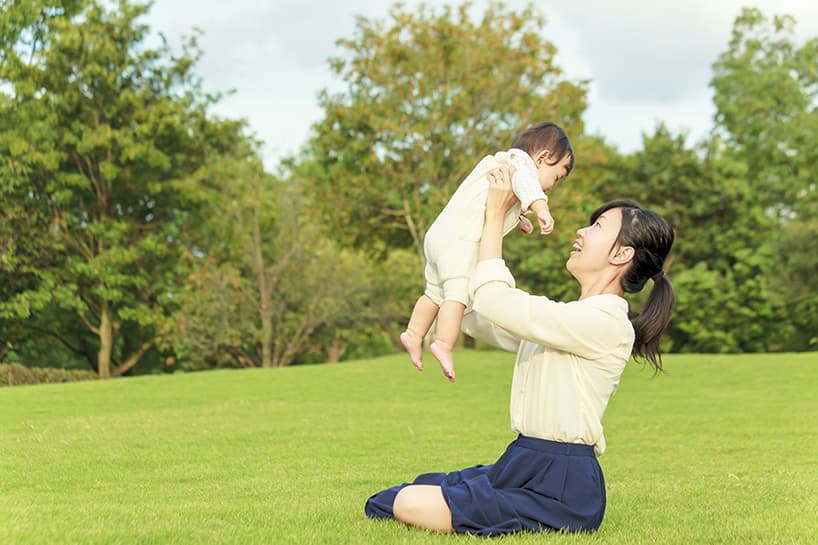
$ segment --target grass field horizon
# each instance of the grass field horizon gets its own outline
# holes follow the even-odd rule
[[[363,517],[363,503],[370,494],[428,471],[446,471],[494,461],[514,437],[509,428],[507,403],[514,355],[498,352],[461,350],[456,353],[458,383],[448,384],[427,354],[427,372],[415,372],[403,354],[351,362],[272,369],[226,370],[61,384],[0,388],[0,545],[62,544],[422,544],[477,542],[475,537],[438,535]],[[519,534],[492,539],[491,543],[654,544],[818,544],[818,353],[735,355],[666,355],[666,374],[654,377],[648,368],[631,362],[603,420],[609,450],[599,459],[607,481],[608,505],[602,528],[595,534]]]

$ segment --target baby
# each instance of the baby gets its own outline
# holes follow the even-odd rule
[[[423,339],[437,317],[436,337],[429,348],[450,381],[455,382],[454,364],[452,350],[459,334],[462,318],[469,301],[468,292],[469,279],[476,264],[479,242],[483,226],[485,205],[488,188],[487,173],[504,165],[513,169],[512,188],[520,203],[506,213],[504,224],[504,236],[517,225],[525,235],[533,231],[532,225],[524,215],[529,210],[536,214],[540,232],[544,235],[553,232],[554,220],[550,213],[545,192],[550,190],[573,169],[574,155],[567,135],[562,128],[552,122],[543,122],[527,129],[514,137],[509,150],[484,157],[460,185],[427,232],[424,241],[426,287],[424,293],[416,302],[406,330],[400,335],[400,339],[412,362],[419,370],[423,370],[422,361]]]

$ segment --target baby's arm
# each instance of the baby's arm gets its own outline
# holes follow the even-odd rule
[[[541,187],[535,170],[527,168],[517,168],[511,173],[512,179],[512,191],[520,201],[522,211],[527,212],[535,201],[540,200],[547,202],[547,197]]]
[[[546,199],[539,199],[532,202],[530,209],[535,212],[540,228],[540,234],[545,235],[550,234],[554,228],[554,220],[551,214]]]
[[[554,220],[550,213],[547,203],[548,199],[539,183],[536,171],[526,168],[518,168],[512,175],[512,189],[514,193],[520,201],[522,210],[524,212],[531,210],[536,213],[541,235],[549,234],[553,231],[554,225]],[[523,230],[523,225],[521,225],[521,230]]]

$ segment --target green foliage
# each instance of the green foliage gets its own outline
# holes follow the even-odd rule
[[[376,260],[362,252],[355,253],[358,257],[359,275],[366,279],[367,289],[358,293],[359,297],[344,319],[318,329],[313,336],[309,352],[298,361],[328,362],[381,355],[392,352],[400,346],[399,335],[403,332],[417,298],[423,291],[423,277],[419,275],[420,261],[416,253],[403,249],[397,249]]]
[[[359,252],[342,248],[311,223],[303,195],[290,183],[264,173],[257,156],[249,149],[246,154],[222,159],[202,170],[191,182],[203,207],[195,239],[190,242],[196,249],[189,256],[193,272],[176,299],[180,309],[173,321],[167,324],[166,335],[185,368],[204,368],[216,366],[267,367],[295,363],[302,354],[322,352],[321,345],[341,347],[352,333],[374,323],[373,312],[384,313],[372,292],[377,284],[373,277],[369,258]]]
[[[339,93],[322,92],[318,98],[324,117],[313,126],[313,135],[300,158],[291,162],[322,219],[341,243],[379,251],[383,248],[412,248],[421,256],[424,234],[455,188],[483,156],[508,147],[513,134],[535,122],[549,119],[560,123],[571,133],[579,132],[586,102],[584,85],[565,81],[554,61],[555,47],[545,39],[545,18],[531,5],[516,14],[493,2],[481,16],[474,16],[467,2],[457,7],[445,6],[435,10],[425,5],[416,9],[397,4],[392,7],[387,20],[358,19],[354,37],[337,41],[345,53],[331,60],[331,68],[348,86]]]
[[[781,324],[781,330],[775,350],[818,350],[818,276],[816,269],[816,241],[818,241],[818,219],[813,214],[811,217],[801,218],[786,222],[784,226],[771,234],[773,254],[773,263],[766,275],[769,279],[770,295],[777,323]]]
[[[765,272],[774,264],[767,237],[775,223],[757,200],[746,179],[746,166],[731,153],[725,151],[717,137],[695,149],[687,147],[684,135],[674,135],[660,123],[652,135],[645,135],[642,150],[620,160],[613,165],[619,181],[601,189],[605,200],[626,196],[662,214],[674,227],[676,240],[666,265],[677,295],[677,305],[669,331],[670,350],[688,352],[736,352],[769,350],[776,337]]]
[[[300,154],[284,161],[274,176],[264,171],[255,143],[242,122],[212,118],[207,111],[220,97],[205,93],[192,69],[201,54],[193,37],[175,54],[165,45],[147,47],[146,5],[98,0],[6,0],[0,11],[0,361],[67,368],[90,367],[104,375],[225,367],[255,367],[344,360],[392,351],[423,284],[422,241],[426,230],[459,183],[482,156],[508,147],[512,134],[534,122],[550,118],[566,128],[575,148],[576,168],[550,199],[557,227],[550,237],[508,235],[504,254],[521,288],[564,300],[576,298],[577,284],[564,267],[576,231],[601,202],[628,197],[666,216],[678,235],[667,268],[676,289],[677,307],[663,347],[670,351],[721,352],[818,349],[818,282],[813,257],[818,251],[818,194],[813,174],[818,158],[818,37],[797,45],[794,19],[746,8],[736,19],[731,40],[712,68],[717,129],[705,140],[692,145],[660,124],[643,139],[642,149],[624,156],[600,138],[582,134],[588,82],[568,82],[557,65],[544,18],[532,4],[516,12],[492,1],[481,14],[470,4],[412,9],[396,3],[384,20],[358,19],[353,35],[339,40],[339,55],[329,65],[346,88],[318,96],[323,115]],[[629,297],[637,308],[646,293]]]
[[[759,234],[770,250],[771,256],[760,272],[770,287],[769,301],[775,321],[773,349],[781,350],[813,350],[818,348],[816,310],[818,286],[815,273],[816,233],[814,219],[818,210],[818,189],[814,177],[814,166],[818,159],[818,36],[798,45],[794,39],[795,20],[788,16],[767,17],[756,9],[744,9],[736,20],[729,46],[714,65],[713,86],[717,128],[726,136],[730,152],[747,166],[744,176],[755,198],[765,210],[779,218],[777,223]]]
[[[323,345],[329,360],[336,360],[337,352],[366,345],[369,338],[385,349],[384,334],[394,345],[416,299],[422,292],[422,242],[425,232],[459,183],[483,156],[508,147],[513,134],[531,124],[546,119],[556,120],[570,132],[580,132],[586,92],[584,83],[566,82],[554,61],[555,47],[545,39],[545,18],[531,5],[517,13],[493,2],[483,14],[476,15],[468,2],[455,7],[409,9],[397,3],[384,21],[359,18],[353,37],[337,41],[343,53],[330,61],[332,69],[348,86],[340,93],[321,92],[319,100],[325,116],[313,126],[313,135],[300,157],[289,160],[286,165],[312,204],[310,211],[335,241],[347,247],[359,248],[390,267],[375,265],[372,276],[376,297],[357,309],[357,317],[371,316],[318,334],[327,335]],[[395,252],[406,249],[417,257]]]
[[[71,321],[80,320],[95,339],[88,362],[103,376],[128,372],[157,341],[157,332],[169,316],[173,303],[170,297],[185,273],[185,262],[178,260],[180,220],[189,203],[177,183],[199,168],[206,153],[219,153],[229,135],[237,135],[240,124],[211,121],[206,108],[218,98],[204,94],[191,70],[199,55],[194,39],[188,40],[181,55],[175,55],[164,45],[151,50],[143,43],[149,29],[138,21],[149,8],[124,1],[109,9],[106,3],[90,0],[54,6],[43,3],[42,10],[33,12],[31,3],[11,2],[0,21],[1,40],[0,163],[9,175],[0,181],[0,198],[9,203],[4,219],[0,274],[11,279],[11,294],[0,303],[0,319],[46,329],[73,350],[86,342],[66,330]],[[57,323],[49,321],[47,308],[56,307],[72,319]]]
[[[774,340],[771,333],[772,313],[764,288],[762,271],[753,262],[752,256],[748,256],[750,262],[738,264],[736,272],[712,270],[705,261],[691,268],[683,270],[672,277],[677,299],[676,309],[669,333],[672,351],[716,353],[745,352],[761,352],[767,349]],[[742,275],[742,270],[755,266],[750,275]]]
[[[716,126],[726,134],[731,145],[748,165],[747,179],[760,202],[784,218],[814,210],[818,195],[814,178],[814,166],[818,160],[818,111],[815,106],[818,95],[818,36],[799,46],[794,41],[795,20],[787,15],[768,17],[755,8],[746,8],[736,19],[728,48],[713,66],[714,103],[717,109]]]

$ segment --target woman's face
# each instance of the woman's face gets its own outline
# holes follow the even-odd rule
[[[610,265],[612,256],[616,253],[617,249],[616,241],[620,231],[622,219],[622,213],[621,208],[613,208],[600,215],[595,223],[589,226],[582,228],[577,231],[578,236],[573,245],[574,249],[571,253],[566,265],[567,269],[578,279],[582,276],[588,276],[601,271]]]

